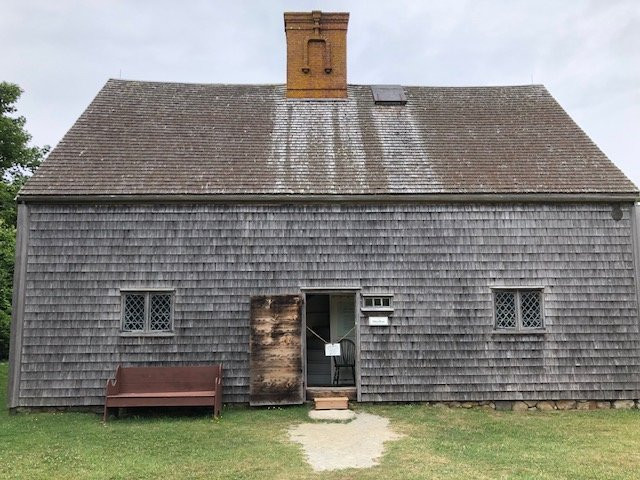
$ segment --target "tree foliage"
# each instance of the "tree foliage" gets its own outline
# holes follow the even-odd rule
[[[11,225],[6,225],[2,219],[0,219],[0,359],[8,358],[11,315],[12,289],[13,272],[14,268],[15,240],[16,229]]]
[[[20,189],[28,177],[26,175],[16,174],[9,179],[3,179],[0,183],[0,219],[4,224],[6,226],[15,226],[17,222],[16,197]]]
[[[26,120],[23,116],[12,116],[16,111],[15,104],[23,92],[17,85],[6,82],[0,82],[0,167],[3,179],[9,174],[15,173],[30,174],[35,170],[48,150],[46,146],[42,148],[30,145],[31,135],[24,129]]]
[[[25,129],[25,118],[21,116],[16,116],[16,103],[20,96],[22,91],[17,85],[5,82],[0,82],[0,242],[0,359],[7,358],[9,349],[9,336],[11,317],[12,288],[15,252],[15,242],[17,214],[15,198],[20,188],[29,176],[34,172],[49,149],[46,145],[42,148],[30,145],[31,136]]]

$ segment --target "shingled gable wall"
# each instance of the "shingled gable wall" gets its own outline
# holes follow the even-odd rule
[[[103,402],[104,384],[117,365],[220,363],[225,365],[225,402],[247,402],[248,394],[249,299],[251,295],[297,293],[301,286],[359,286],[362,292],[393,292],[395,309],[390,327],[369,327],[360,316],[362,401],[452,401],[571,399],[635,399],[639,398],[640,358],[637,285],[634,275],[631,204],[623,205],[623,219],[612,220],[610,204],[377,204],[200,204],[160,205],[27,205],[21,211],[28,239],[24,268],[24,314],[21,346],[11,406],[62,406],[99,405]],[[120,288],[175,288],[175,336],[166,338],[120,336]],[[494,334],[490,285],[545,285],[545,334]]]

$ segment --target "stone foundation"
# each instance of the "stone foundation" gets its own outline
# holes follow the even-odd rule
[[[532,401],[528,400],[522,401],[473,401],[425,402],[424,405],[440,408],[462,408],[467,409],[476,408],[491,409],[501,411],[540,411],[563,410],[583,410],[616,409],[628,410],[633,409],[640,409],[640,399],[636,400],[576,400],[548,400]],[[83,407],[21,407],[9,409],[10,413],[30,413],[47,412],[51,413],[62,412],[82,412],[103,414],[103,406],[85,406]],[[386,405],[403,405],[407,402],[385,402]],[[376,403],[367,402],[361,404],[376,405]],[[180,407],[180,411],[185,411],[184,407]],[[242,405],[248,408],[248,403]],[[306,403],[311,406],[311,401]]]
[[[528,411],[535,410],[540,411],[563,410],[586,410],[609,409],[640,409],[640,400],[616,400],[612,401],[600,400],[558,400],[530,401],[499,401],[491,402],[487,401],[475,402],[459,402],[455,401],[447,402],[430,402],[429,405],[436,407],[463,408],[479,408],[494,409],[500,411]]]

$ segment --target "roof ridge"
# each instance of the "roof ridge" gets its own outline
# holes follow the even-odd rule
[[[284,86],[284,83],[254,83],[256,84],[248,83],[214,83],[194,82],[172,81],[141,80],[114,78],[109,78],[106,82],[129,83],[156,84],[169,85],[182,85],[215,86],[231,86],[235,87],[242,86]]]
[[[214,82],[210,83],[200,82],[167,81],[155,80],[143,80],[115,78],[109,78],[107,82],[151,84],[156,85],[184,85],[193,86],[230,87],[285,87],[287,83],[236,83]],[[385,83],[348,83],[348,87],[362,87],[364,88],[381,85],[399,85],[405,88],[464,89],[492,89],[515,88],[547,88],[542,84],[497,85],[427,85],[403,84],[397,83],[393,84]]]

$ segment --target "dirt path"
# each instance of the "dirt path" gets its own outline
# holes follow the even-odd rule
[[[389,428],[389,420],[379,416],[360,412],[351,423],[307,423],[296,425],[289,430],[290,439],[302,445],[308,461],[315,471],[332,470],[351,468],[367,468],[376,465],[384,450],[384,442],[398,439],[402,436],[395,433]]]

